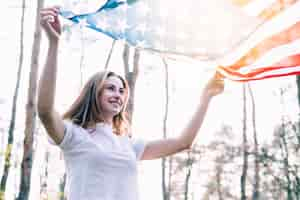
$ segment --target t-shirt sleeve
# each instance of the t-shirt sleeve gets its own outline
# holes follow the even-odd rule
[[[73,123],[72,123],[68,121],[64,121],[64,135],[63,139],[60,144],[58,144],[59,147],[66,150],[71,149],[75,142],[75,130],[76,130]]]
[[[137,161],[138,160],[140,160],[142,156],[146,146],[146,142],[144,140],[138,139],[131,139],[131,143],[133,148],[134,153],[135,153]]]
[[[64,121],[64,136],[60,144],[56,144],[64,151],[71,151],[76,145],[80,143],[80,138],[79,138],[81,134],[79,133],[77,133],[79,128],[71,122],[69,121]],[[56,145],[54,141],[49,137],[48,136],[48,141],[52,144]]]

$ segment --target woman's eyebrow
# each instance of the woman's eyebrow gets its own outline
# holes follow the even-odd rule
[[[104,83],[104,86],[117,86],[119,84],[109,83]],[[121,89],[125,89],[125,87],[123,85],[119,88]]]

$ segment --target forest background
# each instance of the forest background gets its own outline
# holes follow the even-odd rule
[[[289,200],[300,199],[300,164],[299,153],[300,141],[299,118],[299,77],[291,76],[289,77],[272,79],[247,83],[239,83],[226,80],[226,87],[224,93],[213,100],[203,126],[191,150],[160,160],[140,162],[139,184],[141,199],[171,200],[218,199],[248,199]],[[36,13],[40,7],[63,4],[62,0],[43,1],[11,0],[1,2],[0,13],[2,28],[0,34],[1,69],[0,100],[0,199],[64,199],[65,171],[61,153],[57,147],[49,144],[44,130],[36,115],[36,91],[38,76],[44,63],[47,46],[46,38],[41,34]],[[59,54],[59,71],[57,97],[57,109],[62,113],[76,96],[83,84],[91,74],[105,68],[121,73],[128,79],[133,92],[129,108],[131,115],[133,137],[137,137],[147,140],[176,136],[185,125],[198,102],[200,92],[205,83],[214,72],[214,63],[182,60],[170,60],[150,52],[137,50],[121,42],[116,42],[105,36],[79,26],[73,26],[64,21]]]

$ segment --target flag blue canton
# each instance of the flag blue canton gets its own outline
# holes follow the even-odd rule
[[[60,14],[64,17],[70,20],[75,23],[77,23],[97,31],[105,34],[116,40],[124,40],[131,45],[145,48],[149,47],[146,42],[147,40],[146,25],[140,22],[147,21],[147,13],[143,14],[139,12],[144,8],[141,7],[147,5],[136,3],[133,6],[125,1],[109,0],[102,6],[93,13],[81,14],[76,14],[71,11],[61,11]]]
[[[235,46],[248,37],[258,24],[256,20],[243,14],[239,9],[230,5],[224,0],[192,0],[182,1],[166,0],[162,1],[156,0],[108,0],[93,12],[85,13],[74,13],[69,10],[62,10],[60,14],[73,22],[102,33],[116,40],[121,40],[125,41],[132,46],[163,53],[196,57],[203,60],[216,60],[232,50]]]

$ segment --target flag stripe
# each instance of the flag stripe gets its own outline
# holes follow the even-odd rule
[[[231,0],[234,5],[240,6],[244,6],[248,4],[252,1],[254,0]]]
[[[232,65],[224,67],[218,67],[218,71],[226,77],[232,80],[237,81],[246,81],[259,80],[269,78],[286,76],[300,74],[300,54],[298,54],[282,58],[278,63],[272,64],[268,66],[258,65],[260,64],[252,65],[260,58],[264,59],[263,55],[267,54],[273,50],[273,54],[276,48],[278,49],[283,47],[291,51],[290,47],[294,47],[296,43],[295,41],[300,39],[300,18],[298,17],[294,24],[286,29],[265,39],[257,44],[246,53],[245,55]],[[268,21],[275,16],[276,13],[281,12],[283,7],[286,7],[282,5],[282,1],[277,1],[269,8],[262,12],[259,16],[267,20]],[[288,6],[297,2],[298,1],[291,1],[287,2]]]
[[[267,52],[261,57],[254,62],[253,64],[249,65],[245,68],[241,68],[241,70],[251,70],[259,67],[265,65],[269,65],[277,62],[284,59],[285,58],[290,56],[295,55],[300,53],[300,47],[299,49],[300,43],[300,39],[297,40],[290,43],[279,46],[274,48]]]
[[[266,21],[271,19],[277,15],[284,10],[296,3],[299,0],[293,0],[287,1],[277,0],[277,1],[273,3],[270,7],[266,8],[259,14],[259,18],[264,19]]]
[[[218,70],[221,74],[230,80],[240,82],[246,82],[250,81],[261,80],[271,78],[277,78],[287,76],[296,75],[300,75],[300,66],[297,66],[297,70],[296,70],[289,72],[286,71],[282,72],[281,73],[272,71],[272,73],[268,74],[266,74],[262,76],[249,77],[245,78],[238,76],[232,76],[229,74],[225,74]]]
[[[236,70],[225,67],[219,66],[217,69],[223,76],[229,79],[236,81],[241,81],[260,80],[266,78],[278,77],[297,74],[300,74],[300,54],[296,54],[285,58],[274,64],[269,66],[261,66],[258,68],[254,69],[249,72],[245,73],[240,72]]]
[[[230,68],[236,70],[248,65],[252,64],[254,62],[260,57],[264,54],[269,51],[273,48],[280,46],[298,39],[300,39],[300,22],[297,22],[297,23],[285,30],[268,38],[264,40],[258,44],[253,48],[245,55],[242,58],[232,65],[230,65]]]
[[[248,77],[257,75],[262,73],[266,71],[270,71],[279,69],[284,68],[290,68],[295,66],[300,65],[300,54],[296,54],[283,59],[280,61],[270,66],[261,66],[258,68],[254,69],[249,72],[245,72],[244,74],[235,70],[229,69],[231,68],[221,67],[222,68],[229,73],[239,76]]]

